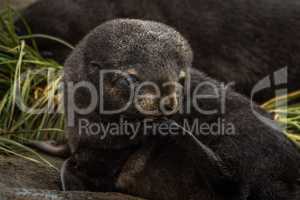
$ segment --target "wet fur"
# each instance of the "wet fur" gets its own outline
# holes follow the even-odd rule
[[[169,200],[195,199],[220,200],[230,199],[237,200],[264,200],[268,199],[297,200],[296,193],[296,180],[299,175],[299,153],[293,143],[288,140],[284,134],[271,128],[260,121],[253,114],[248,99],[228,88],[226,94],[226,114],[209,116],[200,114],[194,110],[189,114],[177,114],[169,117],[170,123],[182,124],[183,119],[193,120],[199,118],[201,122],[214,123],[219,117],[234,124],[236,128],[236,134],[229,136],[199,135],[195,143],[194,138],[183,136],[168,137],[158,136],[138,137],[132,141],[125,137],[109,137],[104,140],[79,134],[76,126],[67,128],[72,155],[64,164],[61,176],[65,190],[115,191],[127,193],[148,199]],[[65,64],[65,82],[86,80],[98,85],[97,70],[107,67],[117,69],[121,66],[133,66],[137,63],[143,64],[138,69],[150,73],[142,73],[141,79],[155,81],[172,79],[178,81],[178,74],[182,66],[190,68],[192,61],[192,55],[190,47],[178,32],[162,24],[147,21],[131,20],[117,20],[100,25],[82,40],[67,60]],[[217,85],[219,93],[223,90],[220,83],[202,73],[191,70],[192,89],[202,82],[207,81]],[[128,115],[125,111],[122,115],[114,116],[102,116],[96,113],[91,113],[85,116],[75,115],[76,122],[82,118],[86,118],[94,122],[103,123]],[[219,109],[220,99],[207,99],[197,102],[205,108],[215,108]],[[83,105],[89,101],[85,91],[80,91],[75,98],[78,103]],[[209,87],[198,92],[203,95],[209,95],[214,93]],[[253,108],[264,116],[269,116],[255,104]],[[140,49],[134,57],[130,50],[132,47]],[[158,39],[161,34],[166,36],[164,42]],[[118,98],[119,102],[109,99],[116,104],[120,104],[123,98]],[[66,100],[65,105],[67,110],[71,107]],[[129,115],[135,115],[134,110],[129,110]],[[105,98],[114,98],[108,94]],[[169,123],[162,119],[161,123]],[[211,159],[213,156],[220,159]],[[95,67],[92,63],[98,63]]]

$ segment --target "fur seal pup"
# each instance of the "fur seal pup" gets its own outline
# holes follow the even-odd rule
[[[267,119],[268,115],[256,105],[251,106],[251,101],[202,73],[191,69],[193,54],[188,42],[175,30],[163,24],[151,21],[121,19],[107,22],[94,29],[80,42],[66,61],[64,70],[66,123],[68,123],[66,130],[72,155],[64,162],[61,172],[61,178],[64,190],[114,191],[126,193],[148,199],[168,200],[197,199],[218,200],[232,199],[241,200],[260,200],[273,199],[296,200],[297,182],[299,175],[299,153],[295,146],[283,133],[264,123],[252,112],[255,111]],[[97,125],[109,126],[115,122],[120,125],[120,118],[125,119],[132,125],[137,124],[145,120],[151,120],[150,131],[144,124],[138,131],[133,139],[120,129],[102,138],[105,129],[98,129]],[[159,130],[161,125],[174,126],[178,128],[175,135],[167,128],[167,135],[160,132],[156,135],[154,131]],[[133,89],[136,101],[132,101],[126,109],[117,114],[103,112],[119,110],[126,105]],[[189,129],[184,123],[193,123],[198,119],[200,126],[205,125],[208,132],[198,129]],[[221,130],[216,130],[215,122],[220,121],[231,125],[230,131],[226,132],[228,126],[222,126]],[[161,93],[158,97],[152,84],[140,85],[150,82],[157,86]],[[190,97],[200,97],[192,100],[193,106],[189,108],[191,102]],[[100,87],[100,97],[94,96]],[[186,76],[181,76],[182,72],[186,72]],[[101,72],[106,73],[102,78]],[[204,111],[214,111],[209,113]]]

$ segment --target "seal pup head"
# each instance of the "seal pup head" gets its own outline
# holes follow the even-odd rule
[[[180,82],[184,75],[186,68],[191,67],[193,56],[192,51],[187,41],[179,32],[168,26],[158,22],[129,19],[117,19],[105,23],[97,27],[82,40],[67,60],[65,64],[65,82],[75,82],[86,81],[92,84],[96,88],[100,95],[99,102],[97,106],[100,115],[106,115],[112,118],[119,118],[120,114],[129,119],[131,118],[169,115],[177,112],[180,106],[181,91]],[[90,101],[91,95],[85,94],[87,92],[82,89],[76,91],[75,98],[75,103],[81,107],[85,108]]]

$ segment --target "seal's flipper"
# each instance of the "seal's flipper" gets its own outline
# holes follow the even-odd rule
[[[211,183],[217,185],[223,185],[223,183],[228,184],[226,183],[231,183],[235,186],[235,181],[234,181],[231,173],[228,169],[223,161],[213,150],[203,143],[197,138],[189,131],[184,128],[174,121],[168,120],[166,123],[172,124],[182,130],[185,134],[183,135],[175,136],[176,143],[186,150],[189,155],[188,155],[195,166],[199,171],[202,175],[206,176]]]

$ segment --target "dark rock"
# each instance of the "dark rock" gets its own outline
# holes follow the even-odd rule
[[[60,191],[59,171],[55,169],[40,165],[33,162],[22,159],[17,157],[7,156],[0,155],[0,200],[141,200],[141,199],[122,194],[114,193],[102,193],[80,192],[64,192]],[[62,162],[62,160],[48,157],[47,158],[53,165],[59,169]]]
[[[16,157],[4,156],[0,156],[0,183],[4,186],[10,188],[32,188],[39,189],[56,190],[60,190],[59,183],[60,185],[59,175],[59,171],[52,168],[40,165],[33,162],[29,161]],[[52,164],[53,163],[59,170],[60,163],[61,165],[61,160],[50,159],[48,158]]]
[[[143,199],[132,197],[127,195],[115,193],[101,193],[81,192],[63,192],[44,190],[35,190],[16,188],[13,189],[9,188],[4,188],[0,186],[0,199],[3,200],[141,200]]]

